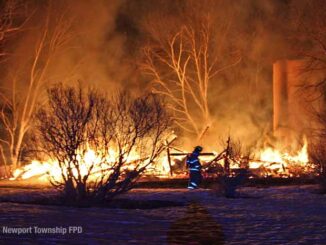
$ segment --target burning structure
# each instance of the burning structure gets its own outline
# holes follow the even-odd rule
[[[322,193],[326,193],[326,112],[318,118],[323,130],[319,135],[318,154],[314,156],[313,120],[309,113],[314,92],[305,88],[310,86],[319,89],[317,79],[305,79],[307,67],[314,76],[317,70],[323,73],[321,84],[326,88],[326,1],[316,0],[259,1],[255,0],[178,0],[153,1],[149,0],[74,1],[60,0],[8,0],[0,2],[0,181],[3,232],[2,239],[14,244],[36,240],[41,243],[75,243],[79,241],[91,244],[101,241],[106,244],[117,243],[161,244],[175,242],[174,236],[184,239],[184,243],[249,243],[265,244],[269,240],[273,243],[325,243],[325,197],[316,194],[316,185],[300,186],[309,183],[320,183]],[[48,234],[37,232],[26,234],[19,232],[33,227],[48,230],[64,227],[82,229],[78,234]],[[197,187],[201,174],[205,179],[202,190],[186,192],[186,182],[189,176],[190,187]],[[188,157],[191,149],[196,145],[204,147],[198,159]],[[275,184],[301,184],[289,187],[270,187]],[[285,60],[290,57],[302,57],[302,60]],[[326,89],[318,92],[326,99]],[[186,160],[195,164],[187,169]],[[135,187],[142,187],[119,197]],[[236,191],[247,180],[246,187]],[[228,198],[241,197],[235,201]],[[219,237],[210,236],[218,233]]]
[[[204,166],[208,174],[215,174],[224,169],[227,161],[231,169],[247,168],[251,169],[256,176],[263,177],[269,176],[282,177],[297,177],[303,174],[312,173],[315,171],[313,164],[309,163],[308,150],[308,131],[310,121],[308,115],[307,97],[302,91],[302,76],[300,76],[304,62],[300,60],[280,60],[273,64],[273,132],[277,143],[273,146],[269,146],[263,149],[254,149],[255,153],[254,156],[242,156],[239,152],[235,152],[234,146],[230,145],[229,140],[226,147],[220,154],[216,153],[207,153],[201,158],[205,162]],[[163,154],[158,159],[156,165],[148,173],[153,176],[162,177],[180,177],[184,176],[184,157],[188,154],[181,150],[177,149],[178,153],[172,153],[174,148],[167,144],[167,155]],[[59,165],[55,160],[51,159],[46,161],[34,161],[30,164],[16,170],[12,179],[27,179],[36,177],[46,181],[48,174],[51,178],[58,179],[62,174]],[[86,172],[89,166],[97,162],[101,162],[101,158],[93,149],[88,149],[85,153],[79,154],[79,158],[82,163],[81,171]],[[126,160],[130,166],[139,160],[141,155],[135,151]],[[108,168],[113,164],[117,154],[111,147],[106,156],[113,161],[108,161]],[[94,179],[100,173],[102,168],[96,163],[90,178]],[[170,156],[174,156],[173,160]],[[173,176],[173,171],[176,171]]]
[[[159,33],[168,24],[157,21],[152,25],[141,28],[150,30],[147,34],[151,35],[148,41],[152,46],[145,46],[145,55],[147,62],[144,70],[154,75],[151,91],[160,95],[166,96],[175,103],[167,106],[174,114],[177,127],[196,132],[197,136],[202,136],[213,123],[210,97],[216,95],[211,92],[215,78],[222,80],[226,75],[222,73],[231,67],[235,69],[243,60],[242,54],[230,40],[234,40],[234,32],[229,31],[231,20],[221,13],[214,19],[215,14],[211,16],[204,15],[205,7],[211,9],[209,4],[196,9],[197,4],[188,2],[179,9],[190,11],[187,15],[175,14],[165,21],[173,23],[171,30]],[[227,157],[230,161],[231,168],[239,168],[246,164],[248,168],[262,172],[262,176],[298,176],[289,170],[294,165],[303,171],[308,171],[307,167],[309,162],[308,154],[309,132],[307,132],[309,125],[305,111],[304,95],[300,93],[300,72],[302,61],[280,60],[273,65],[273,92],[266,96],[273,94],[273,128],[269,130],[274,132],[275,144],[269,145],[263,148],[253,149],[254,155],[246,156],[234,151],[227,151]],[[33,78],[29,82],[31,94],[26,97],[26,102],[18,103],[24,107],[12,113],[17,120],[12,125],[19,125],[23,129],[14,131],[8,122],[13,118],[4,113],[3,124],[8,126],[10,133],[20,133],[12,138],[14,142],[17,137],[22,143],[25,136],[20,134],[27,132],[32,121],[32,116],[36,109],[37,98],[47,81],[47,76],[53,72],[48,66],[43,67],[44,61],[50,52],[44,52],[44,57],[35,57],[35,63],[31,72]],[[68,23],[45,22],[44,31],[43,43],[38,47],[41,54],[50,45],[50,50],[62,51],[65,41],[71,40],[70,31],[75,27],[69,19]],[[26,178],[49,174],[56,175],[57,168],[53,167],[55,160],[44,158],[15,170],[13,179]],[[152,168],[151,175],[168,176],[175,163],[163,154],[157,161],[156,168]],[[93,154],[95,150],[90,148],[78,158],[89,161],[96,162],[97,156]],[[219,154],[206,159],[208,165],[213,162],[223,166],[223,159],[225,160],[225,149],[216,150],[224,153],[222,159],[216,158]],[[17,149],[12,154],[18,163],[20,155],[20,145],[13,143]],[[133,152],[132,160],[128,159],[130,163],[140,158],[140,152]],[[49,62],[56,59],[52,58],[48,63],[54,66],[53,71],[58,72],[58,62]],[[55,18],[49,14],[46,20],[65,20],[65,17]],[[20,99],[18,92],[14,91],[14,95],[11,102]],[[29,116],[20,121],[20,114]],[[223,36],[223,40],[214,40],[218,36]],[[8,103],[7,107],[14,108],[13,103]],[[167,143],[168,152],[173,151]],[[60,24],[65,24],[66,28],[60,28]],[[304,141],[304,134],[308,137],[308,141]],[[183,147],[181,145],[181,153],[185,154]],[[112,151],[104,154],[115,155]],[[49,11],[52,15],[57,16],[55,12]],[[57,44],[58,48],[54,49],[53,44]],[[216,49],[216,43],[222,44]],[[84,66],[80,73],[87,69]],[[42,76],[34,76],[34,74],[42,74]],[[224,35],[214,35],[220,32]],[[97,73],[93,68],[92,74]],[[28,107],[28,113],[20,113],[26,111]],[[101,27],[106,26],[101,22]],[[194,105],[195,109],[189,110]],[[220,25],[212,25],[220,22]],[[54,31],[48,31],[54,27]],[[94,50],[92,44],[90,50]],[[72,60],[77,59],[74,55]],[[155,20],[159,19],[154,15]],[[62,37],[62,41],[57,39]]]

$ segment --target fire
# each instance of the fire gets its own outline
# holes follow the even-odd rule
[[[254,169],[265,169],[266,175],[269,175],[281,177],[290,177],[297,176],[303,173],[310,173],[314,171],[314,166],[309,162],[308,149],[308,144],[306,139],[304,139],[304,144],[302,148],[298,151],[292,154],[275,149],[269,147],[263,150],[259,154],[259,161],[250,161],[249,168]]]
[[[257,174],[262,177],[272,176],[277,177],[296,177],[303,173],[314,172],[314,166],[309,162],[308,151],[308,145],[306,140],[304,140],[304,144],[301,149],[292,154],[268,147],[258,152],[258,160],[249,160],[249,169],[260,174]],[[46,161],[40,161],[34,160],[29,164],[15,170],[11,179],[11,180],[37,178],[41,181],[47,181],[50,177],[55,180],[60,180],[63,174],[58,162],[54,160],[50,159]],[[82,176],[87,175],[91,166],[94,166],[91,171],[89,180],[95,180],[103,174],[103,170],[111,168],[117,158],[118,153],[112,149],[109,150],[105,156],[105,161],[103,161],[103,154],[97,154],[93,149],[89,149],[83,154],[78,154],[77,160],[79,161],[80,171]],[[147,172],[148,173],[153,176],[160,177],[170,177],[170,165],[167,156],[162,156],[154,167],[149,168]],[[136,152],[132,152],[126,160],[127,164],[123,168],[133,169],[137,160],[141,159],[141,156]],[[202,163],[209,162],[212,157],[202,156],[201,159]],[[231,169],[239,168],[239,164],[235,163],[231,163]],[[77,176],[77,169],[73,167],[72,171],[75,176]],[[182,156],[177,159],[182,162]],[[175,163],[171,161],[172,168]],[[215,151],[213,155],[218,155]],[[222,159],[220,164],[223,165]]]
[[[105,156],[103,162],[103,153],[97,154],[93,149],[89,149],[83,154],[79,153],[77,157],[79,164],[79,169],[82,177],[87,175],[90,168],[93,166],[89,176],[89,181],[95,180],[100,177],[104,170],[110,170],[118,157],[118,153],[112,149],[110,149]],[[62,175],[63,173],[66,177],[66,173],[60,168],[59,164],[56,160],[51,159],[44,161],[34,160],[29,164],[17,169],[13,172],[13,176],[10,180],[23,179],[29,179],[33,177],[37,177],[41,181],[48,181],[50,178],[54,180],[58,181],[62,179]],[[132,169],[136,166],[135,163],[136,161],[141,159],[140,155],[136,152],[131,152],[131,154],[127,157],[126,162],[124,169]],[[76,178],[78,174],[76,167],[72,167],[72,173]],[[160,169],[155,169],[158,171]]]

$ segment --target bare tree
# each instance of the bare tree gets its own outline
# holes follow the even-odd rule
[[[158,16],[154,16],[156,25],[150,24],[148,28],[151,40],[144,48],[144,62],[142,66],[144,71],[152,77],[152,91],[167,98],[170,102],[169,107],[173,113],[176,123],[184,130],[188,132],[193,133],[199,138],[208,128],[211,124],[211,114],[209,101],[209,89],[212,82],[221,72],[239,63],[241,58],[234,48],[226,51],[226,36],[229,30],[230,22],[219,23],[220,31],[218,38],[215,32],[217,25],[213,26],[214,24],[210,14],[201,13],[201,17],[194,18],[192,14],[198,10],[189,7],[189,11],[185,13],[191,20],[180,21],[176,18],[169,21],[164,18],[164,25],[159,25]]]
[[[34,50],[30,57],[26,57],[27,64],[25,69],[12,71],[12,75],[0,92],[1,100],[0,119],[6,135],[0,139],[1,145],[1,150],[2,158],[14,169],[20,166],[20,159],[26,134],[32,125],[32,118],[44,90],[44,86],[49,80],[49,69],[55,58],[71,38],[71,31],[72,23],[71,19],[66,17],[66,12],[64,12],[57,18],[53,18],[52,13],[52,7],[50,3],[46,9],[45,17],[39,28],[39,31],[36,35],[35,46],[31,46]]]
[[[309,149],[310,157],[313,163],[317,166],[318,172],[320,176],[320,185],[322,193],[326,193],[326,136],[326,84],[319,84],[317,88],[321,91],[322,99],[319,104],[320,106],[314,111],[314,115],[318,126],[315,128],[314,141],[310,144]]]
[[[8,55],[8,53],[5,48],[6,43],[10,38],[11,37],[19,31],[21,31],[24,25],[28,19],[29,19],[27,14],[25,12],[26,4],[22,3],[21,1],[13,0],[8,0],[6,1],[2,1],[0,4],[0,58],[4,58],[3,57]]]
[[[292,7],[293,13],[294,13],[293,18],[295,25],[295,40],[297,43],[295,51],[301,57],[305,58],[306,64],[303,68],[303,75],[307,75],[310,82],[303,87],[306,93],[310,90],[313,96],[309,96],[308,98],[311,105],[312,119],[315,119],[315,123],[312,129],[314,138],[311,141],[309,147],[309,154],[312,161],[318,167],[321,178],[321,186],[324,193],[326,190],[326,174],[325,170],[326,164],[325,156],[326,150],[326,143],[325,139],[326,133],[326,14],[324,10],[326,6],[326,2],[321,0],[316,0],[314,1],[302,1],[297,7],[295,3]]]
[[[302,1],[298,6],[294,3],[292,7],[294,28],[294,40],[296,43],[295,48],[296,55],[297,55],[306,59],[306,65],[303,70],[310,75],[320,78],[315,82],[314,86],[323,86],[326,82],[326,13],[323,11],[326,6],[325,1],[319,0],[314,1]]]
[[[51,181],[53,185],[63,190],[69,201],[83,200],[87,198],[94,198],[101,201],[112,198],[131,189],[139,177],[150,165],[154,163],[165,148],[165,142],[171,121],[163,108],[161,103],[155,96],[151,95],[133,99],[126,93],[117,93],[110,102],[103,96],[93,90],[86,92],[80,88],[68,87],[58,85],[48,90],[49,102],[46,108],[40,109],[37,115],[39,141],[42,152],[58,162],[61,173],[61,178],[52,177]],[[87,159],[87,155],[90,150],[94,153],[94,159]],[[129,158],[133,155],[133,159]]]

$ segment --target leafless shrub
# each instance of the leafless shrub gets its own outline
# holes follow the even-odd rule
[[[93,198],[99,201],[112,198],[131,189],[147,167],[155,162],[164,149],[167,133],[171,122],[161,103],[155,96],[149,95],[134,99],[127,93],[117,93],[110,101],[94,90],[84,90],[80,87],[68,87],[61,85],[56,85],[48,90],[49,101],[46,107],[39,110],[37,114],[37,130],[40,141],[40,149],[52,159],[56,160],[60,168],[61,178],[51,177],[51,183],[58,188],[63,189],[66,199],[72,202]],[[138,155],[132,160],[128,160],[136,151]],[[89,159],[90,149],[93,158]],[[115,155],[110,151],[115,150]]]
[[[112,105],[112,114],[111,123],[106,125],[107,129],[103,126],[105,132],[109,131],[115,145],[118,155],[115,161],[114,172],[109,174],[108,178],[102,177],[96,187],[97,191],[96,195],[101,199],[105,197],[113,197],[118,194],[125,192],[132,188],[135,182],[138,178],[146,169],[150,165],[154,163],[165,148],[165,144],[168,130],[170,126],[171,120],[156,96],[150,95],[136,99],[131,99],[127,92],[119,93],[113,98]],[[135,150],[140,156],[132,162],[133,166],[129,171],[121,169],[127,164],[127,160],[131,155]]]
[[[318,87],[321,95],[321,99],[317,108],[313,112],[313,116],[315,120],[317,126],[316,126],[314,131],[315,135],[315,138],[309,146],[310,156],[311,160],[315,165],[318,171],[320,176],[319,181],[320,179],[320,186],[323,193],[326,193],[326,142],[325,138],[326,134],[326,84],[322,84],[324,85]]]
[[[219,155],[221,155],[220,159],[223,160],[224,166],[224,174],[219,178],[219,182],[216,189],[217,193],[221,192],[224,196],[228,198],[232,198],[237,197],[238,193],[237,194],[237,189],[243,184],[247,177],[248,172],[247,171],[249,167],[249,161],[251,153],[250,150],[244,148],[240,140],[232,140],[230,135],[227,140],[222,142],[223,148],[224,146],[224,151]],[[232,172],[230,166],[232,164],[236,164],[240,167],[238,172]]]
[[[326,144],[325,140],[322,140],[310,146],[310,157],[312,161],[316,166],[318,170],[320,176],[319,180],[320,188],[322,193],[326,193]]]

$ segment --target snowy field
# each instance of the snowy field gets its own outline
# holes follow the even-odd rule
[[[257,188],[249,187],[241,189],[242,198],[228,199],[217,195],[211,190],[203,190],[189,191],[185,189],[136,189],[122,197],[137,200],[154,200],[177,201],[185,205],[150,209],[82,208],[21,204],[16,202],[28,201],[41,195],[53,195],[49,190],[1,188],[0,193],[1,197],[13,202],[0,202],[1,237],[0,244],[64,244],[68,242],[73,244],[231,244],[326,244],[326,196],[317,194],[315,186],[288,186],[284,187]],[[39,234],[34,230],[37,225],[38,229],[44,227],[55,227],[67,229],[67,234]],[[32,232],[18,235],[5,233],[4,229],[9,227],[32,228]],[[73,226],[82,227],[82,233],[69,233],[68,229]]]

